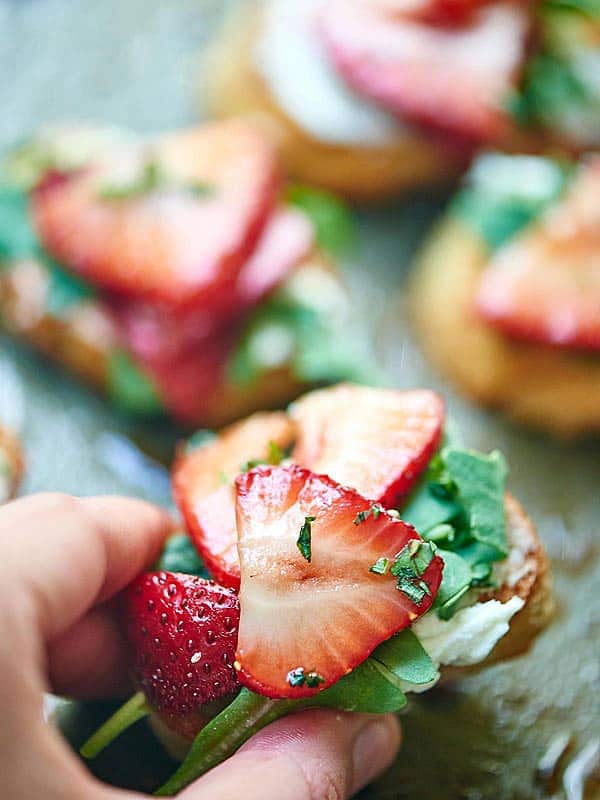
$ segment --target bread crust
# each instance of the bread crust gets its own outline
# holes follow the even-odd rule
[[[202,83],[202,99],[212,114],[220,118],[250,114],[278,144],[284,166],[291,177],[331,191],[353,201],[375,201],[421,186],[447,182],[457,175],[464,164],[464,159],[452,154],[417,132],[411,135],[404,132],[388,144],[368,146],[334,144],[320,141],[307,133],[279,106],[253,65],[252,51],[260,29],[260,0],[256,0],[233,13],[207,56],[204,71],[207,77]]]
[[[416,266],[411,288],[411,311],[425,350],[433,362],[452,379],[463,393],[478,403],[503,410],[515,420],[566,438],[600,432],[600,356],[591,356],[563,349],[512,340],[475,315],[473,303],[479,276],[490,254],[483,239],[458,218],[448,217],[437,228],[423,250]]]
[[[22,478],[24,470],[24,458],[22,449],[19,440],[12,432],[5,428],[0,426],[0,504],[6,502],[14,497],[16,493]]]
[[[49,314],[47,310],[48,274],[41,265],[33,261],[20,261],[0,273],[0,316],[3,326],[9,333],[26,342],[95,388],[105,392],[108,388],[109,358],[112,350],[119,345],[118,332],[110,316],[98,301],[86,300],[64,310],[60,317]],[[226,382],[206,402],[202,418],[196,424],[217,428],[257,411],[284,406],[309,387],[295,376],[291,364],[265,371],[258,380],[247,386],[240,386],[230,381]],[[295,268],[316,265],[333,274],[333,266],[323,255],[316,252]]]

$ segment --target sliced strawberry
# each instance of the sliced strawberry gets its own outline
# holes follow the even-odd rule
[[[47,183],[34,193],[32,206],[35,224],[44,247],[60,262],[99,286],[127,296],[178,305],[217,304],[234,288],[241,268],[251,253],[273,205],[279,185],[274,147],[262,136],[239,120],[212,124],[158,140],[153,147],[139,145],[134,149],[121,150],[64,180]],[[162,176],[143,188],[149,166]]]
[[[512,242],[499,250],[482,274],[476,300],[478,311],[485,319],[506,334],[528,341],[550,345],[600,350],[600,181],[600,157],[596,156],[585,163],[574,180],[566,197]]]
[[[173,488],[175,500],[185,520],[187,528],[208,569],[215,578],[225,585],[235,589],[239,588],[240,576],[235,515],[235,496],[233,482],[248,462],[255,460],[268,460],[271,443],[284,450],[292,443],[294,426],[286,415],[280,412],[256,414],[227,428],[213,441],[196,449],[182,451],[176,462],[173,475]]]
[[[290,413],[297,425],[297,442],[293,454],[294,460],[316,472],[329,475],[341,484],[354,488],[361,494],[390,507],[413,486],[438,447],[443,429],[445,414],[443,401],[436,393],[425,390],[404,391],[367,388],[351,385],[340,385],[307,394],[291,407]]]
[[[207,341],[214,337],[230,340],[228,333],[231,329],[231,316],[235,311],[238,317],[241,312],[254,306],[277,286],[311,250],[314,240],[313,226],[305,215],[294,210],[282,208],[276,211],[268,222],[251,257],[246,261],[231,292],[224,297],[226,307],[176,309],[166,306],[114,297],[104,300],[117,322],[125,346],[139,359],[158,363],[171,360],[193,348],[202,348]],[[204,388],[201,383],[194,389],[200,393]]]
[[[430,608],[442,577],[442,560],[428,551],[430,558],[414,578],[421,592],[416,601],[400,590],[392,573],[375,574],[370,568],[384,558],[391,564],[399,553],[416,552],[425,545],[412,527],[378,509],[374,514],[372,502],[330,479],[294,465],[289,467],[259,467],[237,478],[237,520],[241,569],[240,605],[241,611],[236,667],[242,684],[269,697],[307,697],[339,680],[369,656],[376,646],[398,631],[404,629]]]
[[[351,87],[402,118],[474,143],[500,140],[510,127],[510,118],[505,108],[507,98],[516,84],[524,58],[530,22],[528,11],[511,2],[501,2],[482,7],[470,23],[460,27],[445,28],[405,18],[392,17],[372,5],[351,0],[332,0],[324,5],[320,23],[322,38],[337,68]]]
[[[125,632],[132,651],[132,667],[139,686],[152,706],[165,715],[184,718],[206,704],[214,702],[235,692],[239,686],[233,666],[239,619],[239,603],[235,593],[223,587],[198,577],[174,573],[158,572],[142,575],[131,584],[125,595],[124,608]]]
[[[408,18],[432,24],[449,26],[456,25],[463,25],[470,21],[477,10],[486,4],[491,0],[363,0],[364,3],[369,4],[391,17],[404,19]]]

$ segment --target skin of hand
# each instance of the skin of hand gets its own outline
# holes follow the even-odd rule
[[[0,797],[14,800],[134,800],[143,795],[111,789],[90,776],[59,735],[43,718],[43,692],[50,691],[78,698],[103,697],[131,692],[127,671],[126,655],[112,599],[141,571],[152,564],[173,524],[166,512],[139,500],[105,497],[80,499],[66,495],[44,494],[15,501],[0,509],[0,540],[3,564],[0,600]],[[400,742],[400,730],[395,716],[376,716],[316,710],[290,716],[268,726],[229,759],[178,795],[184,800],[230,800],[233,796],[251,800],[340,800],[354,794],[383,771],[392,762]]]

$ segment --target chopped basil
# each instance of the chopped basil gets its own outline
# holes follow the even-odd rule
[[[241,472],[246,472],[260,465],[279,465],[287,455],[275,441],[270,440],[268,444],[268,454],[266,459],[251,459],[241,466]]]
[[[421,578],[434,557],[437,549],[435,544],[415,539],[409,542],[396,556],[389,572],[397,579],[397,589],[405,594],[413,602],[417,605],[421,604],[425,596],[431,594],[428,585]]]
[[[383,575],[387,574],[390,564],[390,559],[383,557],[377,560],[368,570],[374,574]]]
[[[298,549],[304,558],[310,563],[312,556],[311,542],[312,530],[312,524],[317,518],[313,516],[306,516],[304,522],[301,527],[297,541],[297,545]]]
[[[189,536],[183,533],[178,533],[170,537],[165,544],[163,551],[159,559],[156,569],[164,571],[197,575],[204,578],[210,577]]]
[[[379,518],[380,514],[384,512],[384,508],[378,503],[374,503],[369,509],[362,511],[358,513],[354,520],[354,525],[359,525],[371,516],[376,520]]]
[[[316,240],[319,247],[330,255],[338,257],[345,254],[356,243],[356,230],[352,213],[346,205],[332,194],[302,185],[296,184],[288,188],[287,199],[290,204],[299,208],[310,218],[315,229]]]
[[[160,162],[149,160],[144,166],[139,178],[129,183],[118,183],[101,186],[98,192],[99,199],[111,202],[125,201],[149,194],[156,191],[179,189],[196,197],[203,197],[211,194],[211,188],[207,184],[199,183],[178,183],[163,172]]]
[[[116,348],[111,354],[109,359],[107,380],[108,392],[112,400],[124,410],[131,413],[146,414],[155,414],[161,412],[163,408],[157,391],[149,377],[144,374],[135,363],[129,354],[122,350]]]
[[[310,688],[316,688],[321,684],[325,682],[325,680],[321,674],[315,671],[305,672],[304,667],[297,667],[287,673],[286,681],[290,686],[295,687],[306,686]]]

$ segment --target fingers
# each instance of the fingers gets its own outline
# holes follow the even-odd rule
[[[144,502],[122,498],[79,498],[49,494],[29,497],[0,509],[0,543],[3,555],[3,580],[0,584],[0,623],[25,660],[41,675],[42,660],[47,657],[51,688],[69,695],[105,696],[121,689],[125,678],[121,635],[105,604],[97,612],[88,613],[124,587],[141,571],[155,560],[166,535],[172,530],[172,522],[165,512]]]
[[[346,714],[320,710],[303,712],[283,719],[269,726],[246,744],[240,751],[182,793],[181,800],[229,800],[243,792],[245,800],[341,800],[352,796],[386,769],[392,763],[400,743],[400,731],[397,719],[391,715]]]
[[[62,634],[91,608],[116,593],[154,560],[165,537],[172,528],[172,522],[164,511],[141,501],[122,498],[90,498],[80,499],[64,495],[39,495],[14,502],[0,511],[0,543],[2,547],[5,575],[21,598],[27,596],[32,602],[42,636],[47,641]]]

